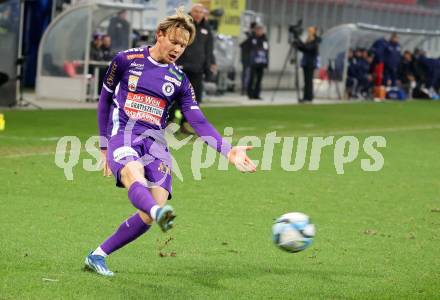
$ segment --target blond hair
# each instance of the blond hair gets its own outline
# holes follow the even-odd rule
[[[192,17],[186,13],[184,7],[182,6],[176,9],[176,15],[169,16],[159,23],[157,30],[162,32],[165,34],[175,31],[177,29],[181,29],[187,32],[189,36],[188,37],[188,45],[194,41],[195,37],[195,28]]]

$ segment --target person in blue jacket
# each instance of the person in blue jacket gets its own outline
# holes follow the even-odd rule
[[[386,86],[391,86],[393,87],[397,86],[398,74],[399,67],[401,59],[401,49],[400,45],[398,41],[398,37],[396,33],[392,33],[391,37],[384,50],[384,82]]]
[[[374,68],[375,86],[379,86],[383,85],[384,65],[385,48],[387,47],[388,41],[384,38],[382,37],[374,42],[371,47],[370,50],[374,55]]]

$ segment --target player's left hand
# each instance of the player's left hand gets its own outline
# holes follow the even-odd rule
[[[105,149],[101,150],[101,158],[103,166],[103,176],[106,177],[110,177],[112,175],[111,172],[110,168],[107,161],[107,151],[106,149],[104,150]]]
[[[252,146],[234,146],[229,152],[227,156],[228,159],[230,163],[234,164],[239,171],[244,172],[255,172],[256,170],[256,166],[252,160],[247,156],[246,151],[252,149]]]

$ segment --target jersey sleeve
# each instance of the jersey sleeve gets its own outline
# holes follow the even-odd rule
[[[121,52],[115,56],[108,68],[106,73],[103,79],[103,87],[99,99],[97,113],[99,134],[100,136],[100,145],[101,149],[105,149],[107,145],[107,136],[108,130],[107,130],[111,105],[114,92],[115,89],[122,77],[127,66],[127,60],[123,52]]]
[[[212,124],[211,125],[200,109],[198,104],[195,99],[195,95],[194,90],[189,80],[185,77],[182,84],[183,88],[179,101],[179,105],[182,112],[187,120],[193,128],[197,135],[201,137],[205,142],[207,144],[226,157],[232,147],[226,140],[224,140]]]
[[[109,92],[113,93],[120,80],[121,80],[126,68],[128,67],[128,63],[129,61],[126,56],[124,52],[119,52],[113,59],[109,66],[105,75],[103,79],[103,88]]]

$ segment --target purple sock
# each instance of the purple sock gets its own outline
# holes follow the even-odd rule
[[[128,196],[134,207],[149,215],[150,217],[150,212],[151,208],[155,205],[157,205],[157,203],[152,196],[148,188],[139,182],[134,182],[130,187],[128,191]]]
[[[123,222],[112,236],[109,237],[105,242],[100,245],[101,249],[108,255],[129,243],[133,241],[146,232],[150,227],[150,225],[144,223],[138,213],[135,214]]]

